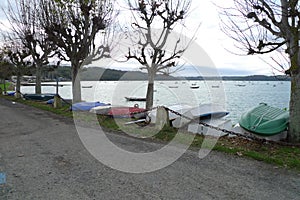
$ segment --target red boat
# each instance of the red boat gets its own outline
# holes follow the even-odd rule
[[[107,115],[116,118],[136,118],[140,119],[142,118],[146,118],[146,109],[137,107],[111,107],[107,113]]]

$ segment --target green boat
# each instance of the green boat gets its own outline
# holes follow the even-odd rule
[[[26,100],[30,100],[43,101],[47,101],[54,98],[55,94],[24,94],[23,96]]]
[[[270,136],[278,134],[286,130],[287,130],[288,125],[289,121],[289,113],[288,111],[273,107],[269,106],[265,103],[261,103],[260,105],[256,107],[251,109],[242,115],[239,122],[240,126],[245,129],[256,134],[264,136]]]

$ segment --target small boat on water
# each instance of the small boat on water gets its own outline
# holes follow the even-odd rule
[[[191,89],[198,89],[199,87],[199,85],[195,83],[192,83],[190,86]]]
[[[92,88],[94,86],[82,86],[82,88]]]
[[[126,97],[124,98],[128,101],[146,101],[146,98],[144,97]]]
[[[47,94],[24,94],[23,97],[24,98],[27,100],[31,100],[42,101],[47,101],[51,99],[53,99],[56,94],[52,94],[51,93]]]
[[[219,88],[221,86],[217,85],[213,85],[210,87],[215,88]]]
[[[171,85],[167,87],[171,88],[178,88],[180,86],[174,85]]]
[[[241,117],[239,121],[239,125],[246,130],[258,135],[265,136],[271,136],[282,133],[283,132],[287,129],[289,121],[289,112],[286,110],[281,109],[270,106],[262,102],[259,106],[255,107],[244,113]]]
[[[93,108],[99,106],[109,106],[110,104],[103,103],[99,102],[81,102],[77,103],[72,104],[71,108],[70,109],[70,110],[75,111],[89,111]]]

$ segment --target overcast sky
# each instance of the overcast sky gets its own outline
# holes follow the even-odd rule
[[[196,41],[199,46],[201,46],[212,60],[219,71],[221,75],[251,75],[258,74],[271,75],[275,72],[277,73],[270,65],[265,62],[258,56],[238,56],[233,54],[225,49],[228,49],[237,53],[242,53],[233,47],[233,41],[220,30],[220,24],[219,15],[216,7],[214,3],[220,6],[228,6],[232,4],[232,0],[193,0],[191,13],[185,24],[187,31],[193,33],[196,27],[201,23],[200,27],[196,36]],[[126,15],[129,13],[121,9],[120,15]],[[0,18],[3,22],[4,17],[5,17],[0,9]],[[264,60],[270,56],[265,56]],[[2,6],[6,6],[3,3]]]
[[[269,56],[239,56],[229,52],[228,50],[238,53],[244,53],[236,49],[233,45],[233,41],[226,35],[220,30],[220,23],[219,14],[215,5],[214,4],[223,7],[228,7],[232,4],[232,0],[205,0],[199,1],[194,0],[193,3],[194,11],[193,17],[195,21],[199,20],[201,22],[201,26],[198,32],[197,39],[198,44],[204,48],[215,64],[218,69],[219,69],[221,74],[226,75],[237,75],[260,74],[271,75],[275,72],[277,73],[271,66],[265,62],[269,60]]]

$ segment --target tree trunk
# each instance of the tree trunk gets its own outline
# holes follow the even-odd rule
[[[7,94],[6,81],[5,77],[3,80],[4,85],[3,83],[4,94]]]
[[[300,72],[292,72],[291,75],[291,88],[290,107],[290,116],[289,129],[288,140],[293,143],[300,142],[300,125],[299,121],[300,117]]]
[[[150,71],[149,70],[148,79],[148,84],[146,98],[146,109],[151,109],[153,106],[153,101],[154,87],[154,83],[155,73]]]
[[[76,66],[72,66],[72,89],[73,99],[73,103],[80,102],[81,102],[81,88],[80,77],[79,68],[75,65]]]
[[[35,93],[37,94],[41,94],[41,65],[39,64],[37,64],[36,69],[36,80]]]
[[[15,94],[16,98],[20,98],[21,96],[20,90],[21,86],[21,75],[19,74],[17,75],[16,90],[16,96]]]

